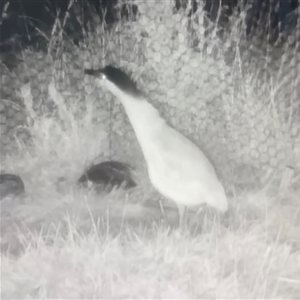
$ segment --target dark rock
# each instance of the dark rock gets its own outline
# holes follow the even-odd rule
[[[18,196],[24,193],[25,189],[24,184],[20,176],[12,174],[1,174],[0,177],[0,200],[2,200],[8,196]]]
[[[78,181],[79,185],[88,186],[89,182],[97,188],[99,187],[104,189],[116,187],[122,187],[127,190],[136,186],[136,184],[132,177],[132,168],[128,164],[116,161],[107,161],[96,165],[91,166],[80,178]]]

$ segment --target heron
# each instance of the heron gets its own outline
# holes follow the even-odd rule
[[[25,193],[25,187],[22,178],[18,175],[5,173],[1,174],[0,175],[0,200],[2,200],[7,197],[10,196],[19,196]]]
[[[120,68],[110,65],[100,69],[85,69],[83,73],[94,77],[96,82],[115,96],[122,104],[132,126],[146,162],[149,179],[154,187],[161,195],[177,204],[179,215],[179,224],[182,224],[186,208],[198,206],[202,204],[206,204],[223,213],[228,210],[228,201],[224,187],[217,175],[214,167],[210,161],[200,149],[189,139],[167,124],[166,120],[162,118],[158,110],[150,103],[145,94],[137,85],[130,75]]]

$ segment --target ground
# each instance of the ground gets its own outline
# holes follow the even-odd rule
[[[222,215],[203,207],[200,212],[189,211],[184,227],[178,227],[178,217],[176,207],[163,199],[164,214],[158,202],[159,197],[148,185],[148,178],[141,178],[145,183],[138,188],[129,192],[116,190],[109,194],[97,194],[90,190],[80,189],[73,183],[66,183],[61,186],[49,183],[36,186],[27,179],[27,195],[22,199],[7,199],[1,202],[1,261],[2,278],[1,289],[2,299],[23,299],[28,298],[41,299],[60,298],[67,299],[116,298],[251,298],[300,298],[300,258],[299,203],[296,192],[291,190],[282,195],[271,189],[256,192],[236,190],[229,198],[230,206],[228,213]],[[33,172],[31,182],[37,180],[39,174]]]

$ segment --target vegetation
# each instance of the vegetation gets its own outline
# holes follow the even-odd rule
[[[2,156],[1,170],[20,175],[25,182],[26,196],[21,199],[6,199],[1,202],[1,299],[20,299],[167,298],[234,298],[277,299],[300,298],[300,208],[297,175],[300,159],[299,108],[297,102],[300,83],[299,66],[299,40],[289,40],[281,45],[270,46],[244,38],[243,14],[231,18],[228,34],[220,33],[217,26],[209,23],[200,8],[190,19],[184,9],[172,14],[171,2],[161,1],[138,1],[140,16],[134,21],[121,20],[115,25],[94,25],[93,32],[86,32],[83,41],[76,46],[63,37],[63,24],[58,17],[48,42],[48,54],[23,51],[23,63],[16,72],[2,75],[13,79],[28,120],[23,129],[30,133],[30,140],[26,143],[15,134],[18,150]],[[110,97],[82,75],[82,68],[107,64],[115,63],[129,70],[167,120],[175,127],[196,141],[209,155],[216,165],[228,192],[230,209],[226,215],[219,215],[205,208],[201,212],[189,211],[185,228],[177,228],[177,210],[168,201],[162,200],[150,185],[137,143],[123,111]],[[114,190],[109,195],[79,188],[76,184],[84,169],[93,162],[112,158],[135,164],[138,187],[132,191]],[[295,176],[285,184],[283,176],[288,165],[295,169]]]

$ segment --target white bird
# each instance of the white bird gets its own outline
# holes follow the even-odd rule
[[[223,187],[216,174],[214,167],[200,149],[188,139],[171,127],[167,125],[165,120],[161,117],[158,111],[147,100],[142,91],[138,89],[136,83],[123,71],[118,68],[109,65],[104,68],[96,70],[86,69],[84,73],[95,77],[97,81],[119,99],[124,107],[142,150],[147,165],[148,173],[151,182],[158,192],[168,199],[172,200],[178,205],[180,225],[182,223],[185,210],[186,207],[199,205],[205,203],[221,212],[227,211],[228,207],[228,201]]]

